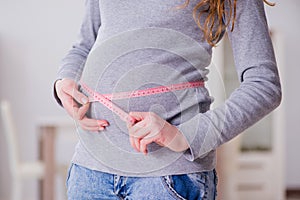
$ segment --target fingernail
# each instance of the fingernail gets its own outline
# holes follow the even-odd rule
[[[104,130],[104,127],[99,127],[99,130]]]
[[[131,126],[132,125],[134,125],[136,121],[135,119],[130,119]]]
[[[88,102],[87,98],[82,98],[81,100],[83,104],[87,104]]]
[[[97,121],[98,125],[101,126],[108,126],[108,123],[106,122],[101,121]]]

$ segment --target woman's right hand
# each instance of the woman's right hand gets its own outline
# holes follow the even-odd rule
[[[101,120],[93,119],[86,117],[86,112],[88,111],[90,104],[87,97],[82,93],[78,90],[78,86],[74,80],[65,78],[60,80],[56,81],[55,85],[55,89],[57,93],[58,98],[61,100],[63,106],[69,115],[78,122],[81,127],[85,130],[92,131],[99,131],[104,130],[105,127],[108,126],[108,122],[105,120]]]

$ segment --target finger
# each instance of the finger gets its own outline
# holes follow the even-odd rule
[[[137,148],[139,152],[142,152],[140,148],[140,144],[141,140],[148,137],[149,135],[150,133],[151,135],[151,127],[147,126],[148,127],[144,127],[139,130],[132,136],[133,138],[134,144],[136,148]]]
[[[136,137],[135,135],[137,130],[138,130],[144,126],[144,122],[141,121],[144,119],[144,113],[140,112],[130,112],[129,114],[134,121],[134,122],[128,120],[127,122],[127,126],[129,134],[129,140],[131,145],[135,150],[139,152],[139,148],[140,144],[139,145],[140,138]]]
[[[128,129],[129,133],[129,140],[131,145],[135,150],[139,152],[139,143],[135,140],[138,139],[134,136],[133,135],[132,129],[130,128]]]
[[[126,120],[126,125],[128,130],[129,129],[135,124],[139,121],[137,120],[136,119],[132,117],[131,119]]]
[[[139,152],[139,150],[135,144],[135,138],[131,136],[129,137],[131,138],[129,138],[131,146],[137,151]]]
[[[106,128],[103,127],[99,127],[95,126],[97,127],[92,127],[86,126],[82,124],[79,122],[78,122],[80,127],[84,130],[89,131],[95,132],[102,131]]]
[[[140,152],[140,139],[138,138],[133,137],[134,143],[134,145],[138,152]]]
[[[76,116],[79,108],[77,103],[71,98],[73,97],[67,96],[63,98],[62,104],[65,109],[70,116],[75,119],[76,119]]]
[[[146,120],[142,120],[137,122],[135,124],[129,128],[130,132],[132,136],[136,135],[136,131],[137,132],[141,129],[145,127],[147,125]]]
[[[109,123],[105,120],[98,120],[89,118],[85,116],[84,116],[82,120],[79,120],[80,124],[84,125],[86,127],[105,127],[109,125]]]
[[[77,119],[81,120],[85,115],[89,108],[90,104],[89,103],[82,105],[78,110],[77,115]]]
[[[153,128],[152,130],[151,128],[149,134],[145,136],[145,137],[140,140],[140,145],[139,150],[146,155],[148,151],[146,146],[154,142],[161,146],[167,146],[163,143],[165,143],[165,139],[162,135],[160,129],[157,129]]]
[[[141,127],[134,132],[131,132],[131,136],[134,138],[138,138],[141,139],[145,137],[149,137],[148,135],[152,132],[152,128],[149,126],[145,126]]]
[[[109,122],[106,120],[97,120],[98,125],[101,126],[109,126]]]
[[[141,120],[145,119],[148,114],[148,112],[129,112],[129,115],[138,121],[142,121]]]
[[[73,97],[76,101],[77,102],[83,105],[87,103],[88,103],[88,99],[87,96],[86,96],[77,89],[77,87],[64,87],[66,88],[62,88],[63,92],[64,92],[69,95]]]
[[[137,114],[140,112],[130,112],[129,115],[128,119],[126,121],[127,126],[128,130],[130,128],[140,121],[144,119],[144,118],[140,116],[143,114]],[[131,113],[132,115],[132,116],[130,115]]]
[[[129,129],[130,138],[130,142],[134,149],[136,149],[138,152],[139,150],[140,143],[139,145],[140,138],[141,138],[144,136],[143,131],[143,123],[144,125],[143,121],[141,121],[139,122],[130,128]]]
[[[126,120],[126,124],[128,129],[129,129],[139,121],[139,120],[134,118],[130,116],[129,119]]]
[[[99,122],[96,120],[85,117],[85,118],[82,119],[84,120],[79,120],[78,122],[81,128],[85,129],[83,130],[94,131],[102,131],[107,127],[108,123],[104,122],[101,120],[103,122]],[[95,122],[96,121],[98,122]]]
[[[143,138],[140,142],[140,148],[139,146],[140,152],[141,152],[145,154],[146,156],[148,152],[147,148],[147,144],[148,145],[155,141],[155,138],[153,137],[149,137],[151,138]]]
[[[140,135],[138,134],[143,131],[142,129],[143,127],[142,123],[143,125],[142,121],[140,122],[134,126],[129,129],[130,139],[130,143],[132,147],[138,151],[141,151],[139,150],[140,144],[140,138],[144,137],[143,136],[142,134]]]

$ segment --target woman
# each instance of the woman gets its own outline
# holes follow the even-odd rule
[[[80,140],[73,157],[67,181],[68,199],[216,199],[215,151],[217,147],[233,138],[277,107],[281,100],[281,87],[272,45],[269,33],[262,0],[227,0],[187,1],[180,7],[180,2],[155,0],[147,1],[109,1],[87,0],[85,16],[81,27],[80,38],[63,60],[55,86],[55,98],[77,122]],[[212,47],[221,39],[226,31],[231,43],[237,71],[241,85],[226,101],[223,105],[213,110],[209,109],[212,99],[209,95],[204,83],[211,58]]]

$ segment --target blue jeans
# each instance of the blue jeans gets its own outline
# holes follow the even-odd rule
[[[71,164],[66,182],[68,199],[71,200],[118,200],[122,199],[127,200],[178,200],[176,199],[185,200],[192,200],[199,199],[214,200],[216,197],[216,192],[217,178],[215,170],[204,172],[195,173],[180,175],[173,175],[157,177],[128,177],[115,175],[92,170],[75,164]]]

